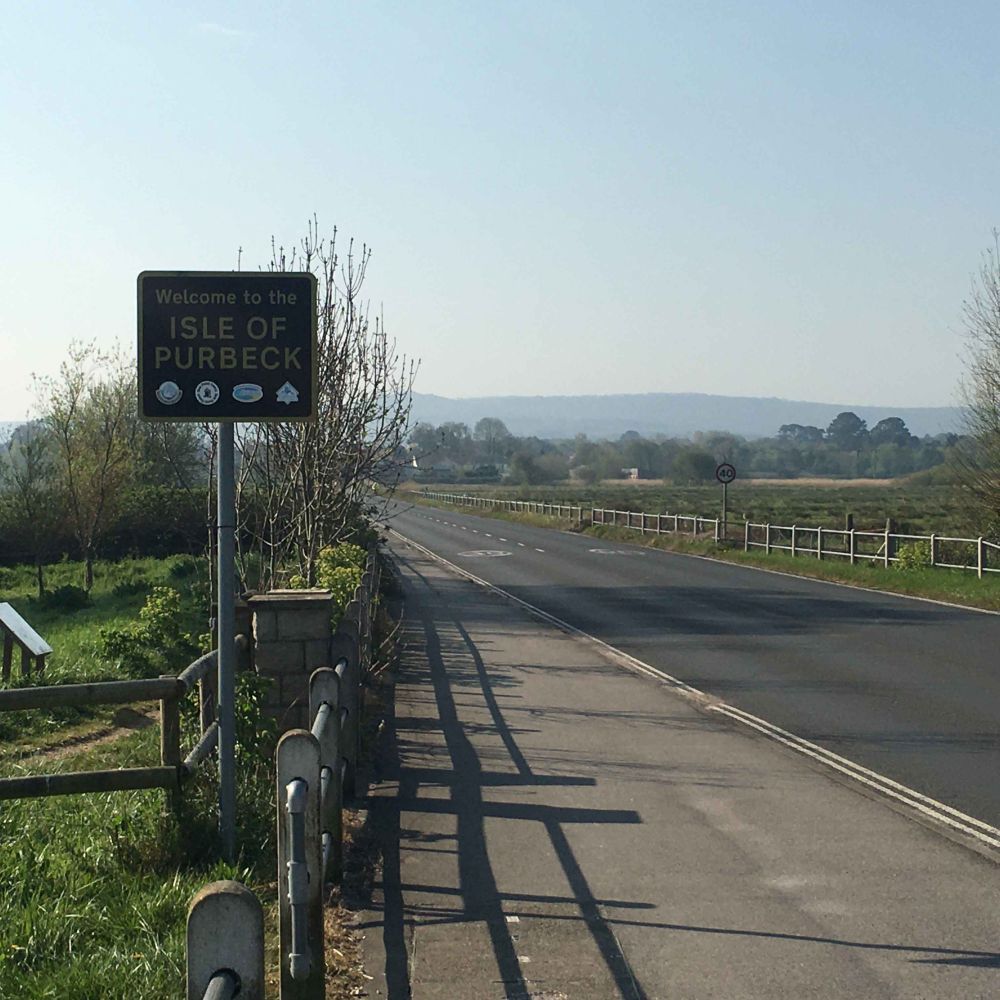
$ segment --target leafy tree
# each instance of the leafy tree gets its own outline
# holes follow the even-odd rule
[[[802,425],[793,423],[780,426],[778,435],[780,439],[791,441],[802,444],[818,444],[823,441],[824,433],[821,428],[810,425]]]
[[[866,422],[850,411],[844,411],[837,415],[826,430],[826,438],[842,450],[847,451],[859,452],[867,441],[868,434]]]
[[[93,585],[93,566],[99,544],[121,502],[134,471],[134,414],[136,403],[135,375],[119,356],[97,351],[94,346],[76,342],[70,345],[67,359],[61,366],[57,377],[40,380],[41,421],[52,444],[55,472],[65,499],[71,527],[84,562],[84,587],[89,592]]]
[[[704,449],[692,447],[682,449],[674,460],[671,470],[671,475],[676,484],[695,484],[709,481],[714,478],[717,463],[713,455]]]
[[[871,444],[876,447],[883,445],[893,445],[901,447],[905,447],[915,440],[906,426],[905,422],[900,417],[888,417],[878,422],[869,432],[869,439]]]
[[[484,417],[477,422],[473,430],[473,439],[484,444],[486,462],[494,463],[504,458],[504,444],[510,440],[511,434],[502,420],[491,417]]]
[[[8,447],[7,461],[2,470],[4,483],[7,488],[7,502],[12,515],[12,525],[18,537],[24,540],[31,552],[35,566],[39,599],[45,595],[44,565],[63,515],[63,501],[55,474],[54,451],[52,439],[43,426],[36,423],[29,423],[18,428]]]

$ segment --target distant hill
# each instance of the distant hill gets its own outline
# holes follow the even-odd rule
[[[422,421],[438,425],[451,420],[472,426],[484,416],[501,418],[513,435],[549,438],[570,438],[581,432],[594,439],[615,438],[632,429],[647,437],[656,434],[686,437],[697,431],[728,431],[748,437],[772,437],[783,424],[795,423],[826,428],[838,413],[851,410],[871,426],[887,416],[901,417],[913,434],[922,435],[961,431],[961,410],[955,407],[891,407],[854,404],[831,404],[773,398],[741,397],[680,393],[561,396],[501,396],[458,399],[414,393],[411,421]]]

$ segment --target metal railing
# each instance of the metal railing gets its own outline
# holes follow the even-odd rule
[[[480,509],[499,510],[521,513],[530,513],[567,519],[582,523],[584,508],[578,505],[569,505],[553,503],[545,501],[527,501],[479,496],[475,495],[453,494],[422,490],[420,495],[426,498],[459,506],[466,506]]]
[[[878,563],[887,567],[901,560],[900,551],[902,545],[925,545],[927,566],[975,571],[980,579],[986,574],[1000,572],[1000,546],[981,537],[969,538],[933,534],[923,535],[893,532],[887,528],[883,531],[778,525],[746,521],[744,529],[744,551],[762,547],[766,553],[787,552],[794,556],[810,556],[820,559],[830,558],[847,560],[852,564],[863,562]]]
[[[218,738],[217,707],[215,675],[218,651],[213,651],[197,659],[176,676],[166,675],[156,678],[18,688],[0,691],[0,712],[70,706],[124,704],[146,700],[159,700],[161,730],[159,766],[152,766],[0,778],[0,800],[41,797],[55,795],[156,788],[164,788],[175,806],[173,796],[213,751]],[[180,703],[197,684],[199,689],[199,737],[190,753],[182,761],[180,746]],[[247,636],[237,636],[237,659],[244,659],[250,654]]]
[[[684,515],[665,513],[652,514],[641,512],[591,508],[591,523],[595,525],[617,526],[657,535],[666,533],[689,534],[695,539],[711,533],[714,541],[719,542],[724,534],[721,521],[717,518],[707,518],[695,515]]]
[[[343,800],[355,792],[361,733],[362,690],[371,668],[373,620],[380,573],[378,563],[371,555],[354,599],[349,603],[331,643],[331,661],[337,665],[313,671],[309,685],[309,730],[295,728],[282,736],[276,751],[279,928],[280,950],[280,997],[284,1000],[320,1000],[324,995],[325,968],[322,888],[327,881],[339,882],[343,875]]]

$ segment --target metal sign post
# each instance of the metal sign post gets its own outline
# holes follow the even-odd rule
[[[316,420],[317,408],[317,281],[310,272],[267,272],[145,271],[138,276],[138,376],[139,414],[146,420],[216,423],[218,427],[217,548],[219,831],[223,855],[229,863],[236,860],[235,699],[235,509],[234,424],[240,422]]]
[[[722,485],[722,530],[721,537],[726,538],[728,529],[727,490],[728,484],[736,478],[736,471],[734,466],[728,463],[722,463],[717,467],[715,475],[717,479]]]
[[[218,428],[217,534],[217,568],[218,695],[219,829],[223,858],[232,864],[235,860],[235,609],[234,576],[235,556],[234,423],[219,423]]]

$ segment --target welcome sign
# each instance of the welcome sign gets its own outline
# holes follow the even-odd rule
[[[138,277],[138,376],[140,416],[148,420],[234,422],[312,420],[316,418],[316,278],[309,272],[266,272],[144,271]]]

